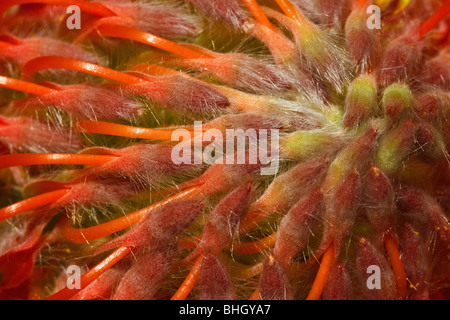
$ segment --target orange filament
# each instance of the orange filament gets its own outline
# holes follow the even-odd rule
[[[276,232],[264,238],[255,241],[249,242],[243,242],[239,244],[229,248],[233,253],[247,255],[255,254],[274,247],[276,240],[277,236],[277,232]],[[202,235],[198,235],[186,238],[179,241],[179,247],[184,250],[189,250],[197,248],[199,242],[201,241]],[[246,231],[241,229],[240,234],[244,233]]]
[[[131,249],[127,247],[120,247],[94,267],[80,277],[80,288],[78,289],[75,288],[71,289],[67,287],[48,297],[44,300],[65,300],[69,299],[82,290],[122,259],[130,253]]]
[[[2,41],[0,39],[0,49],[8,47],[12,45],[11,43]]]
[[[278,31],[272,24],[268,19],[267,17],[259,5],[256,0],[242,0],[252,14],[256,21],[270,29],[276,32],[278,32]]]
[[[125,125],[119,124],[100,121],[83,120],[78,122],[77,127],[77,131],[99,134],[109,135],[132,138],[141,139],[155,140],[172,141],[172,133],[177,129],[160,129],[148,128],[136,127]],[[195,133],[190,131],[192,139]]]
[[[194,287],[198,280],[202,263],[203,257],[199,256],[191,269],[189,273],[179,288],[176,292],[171,298],[171,300],[185,300]]]
[[[107,19],[110,17],[105,17],[107,18],[102,18],[93,20],[89,22],[83,27],[83,31],[79,33],[79,35],[71,42],[74,44],[78,44],[81,42],[95,30],[101,25],[107,23],[111,19]],[[119,25],[122,23],[118,22],[114,22]]]
[[[135,84],[144,81],[143,79],[118,71],[94,64],[70,58],[55,56],[45,56],[36,58],[26,63],[22,70],[22,77],[26,80],[31,80],[38,71],[45,69],[63,69],[76,71],[97,76],[124,84]]]
[[[450,0],[447,0],[439,9],[420,26],[420,37],[422,38],[429,32],[437,25],[446,18],[447,15],[450,14]]]
[[[204,52],[200,53],[187,47],[149,33],[145,32],[135,28],[105,23],[99,26],[97,29],[100,34],[105,37],[113,37],[135,41],[141,43],[187,58],[214,58]]]
[[[58,165],[102,165],[118,157],[114,155],[100,155],[78,154],[41,153],[24,153],[22,154],[16,154],[0,155],[0,169],[3,168],[18,166],[41,165],[55,164]]]
[[[43,95],[52,93],[57,91],[56,90],[43,86],[29,82],[21,80],[3,76],[0,75],[0,87],[2,87],[23,92],[35,95]]]
[[[179,193],[171,197],[165,199],[157,203],[140,210],[127,215],[96,226],[78,229],[79,228],[67,227],[63,233],[67,240],[73,243],[83,243],[105,237],[114,233],[135,225],[141,218],[155,209],[161,206],[163,206],[173,201],[190,197],[194,195],[199,188],[195,187]]]
[[[320,266],[313,284],[311,289],[306,299],[307,300],[318,300],[322,293],[326,283],[330,268],[334,260],[334,245],[330,245],[325,252],[322,259]]]
[[[257,202],[250,206],[248,213],[240,224],[240,234],[241,234],[251,229],[257,225],[259,223],[272,214],[272,212],[264,210],[261,205]]]
[[[364,8],[366,5],[368,1],[369,0],[357,0],[357,2],[360,8]]]
[[[195,249],[198,245],[202,238],[202,235],[196,235],[198,236],[194,236],[183,239],[180,240],[178,244],[180,249],[187,250]]]
[[[233,253],[239,254],[248,255],[259,253],[270,248],[274,247],[276,241],[277,233],[278,232],[275,232],[270,235],[264,238],[251,242],[245,242],[241,243],[233,248]]]
[[[149,64],[139,64],[132,67],[131,66],[131,70],[146,73],[152,75],[171,75],[180,74],[180,72],[172,69],[161,66]],[[188,75],[182,74],[186,76]]]
[[[301,24],[308,23],[308,22],[304,16],[300,15],[300,13],[289,0],[276,0],[277,3],[282,10],[285,14],[287,16],[293,19],[299,23]]]
[[[254,265],[247,265],[241,264],[235,261],[233,261],[234,266],[232,271],[232,275],[235,277],[242,279],[250,279],[262,273],[263,267],[263,263],[261,262]]]
[[[0,221],[2,221],[20,213],[52,203],[64,196],[69,192],[67,189],[62,189],[58,190],[49,192],[26,199],[0,209]]]
[[[248,300],[260,300],[259,290],[257,288],[249,298]]]
[[[76,5],[84,12],[104,17],[115,16],[116,14],[101,4],[93,2],[89,2],[82,0],[2,0],[0,7],[0,18],[6,10],[11,7],[15,5],[35,3],[44,4],[55,5],[59,5],[63,6],[68,7],[72,5]]]
[[[391,263],[396,283],[398,299],[404,300],[406,298],[407,290],[407,280],[406,275],[396,241],[392,237],[388,235],[385,239],[384,244],[390,258]]]

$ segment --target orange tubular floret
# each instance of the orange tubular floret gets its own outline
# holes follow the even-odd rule
[[[202,263],[203,257],[201,256],[199,257],[198,257],[195,263],[191,269],[188,275],[174,295],[172,296],[171,300],[185,300],[194,287],[198,280]]]
[[[109,135],[132,138],[141,139],[155,140],[172,141],[172,133],[177,129],[160,129],[148,128],[136,127],[125,125],[119,124],[100,121],[83,120],[78,122],[77,126],[77,130],[81,132],[85,132],[99,134]],[[194,138],[194,133],[191,131],[191,138]]]
[[[445,19],[448,14],[450,14],[450,0],[447,0],[438,10],[421,25],[420,30],[420,35],[422,38],[438,24]]]
[[[198,236],[194,236],[187,238],[181,239],[178,243],[179,248],[185,250],[189,250],[197,248],[197,247],[200,242],[202,238],[202,235],[196,235]]]
[[[101,155],[79,154],[70,154],[48,153],[25,153],[21,154],[16,154],[0,155],[0,169],[3,168],[18,166],[39,165],[55,164],[58,165],[102,165],[118,157],[114,155]]]
[[[388,235],[385,239],[384,244],[390,258],[391,263],[396,283],[397,291],[397,295],[398,299],[404,300],[406,298],[407,290],[407,280],[406,275],[396,241],[392,237]]]
[[[68,193],[68,189],[62,189],[58,190],[49,192],[33,197],[23,200],[8,206],[0,209],[0,221],[2,221],[20,213],[36,208],[52,203],[56,201]]]
[[[255,241],[249,242],[243,242],[236,245],[232,246],[233,253],[238,254],[249,255],[261,252],[270,248],[274,247],[276,240],[277,232],[274,233],[264,238]],[[179,245],[180,249],[188,250],[195,249],[200,241],[201,241],[202,235],[197,235],[191,237],[180,240]],[[241,222],[241,227],[238,233],[242,234],[249,230],[253,226],[255,226],[255,220],[250,221],[243,228]]]
[[[277,3],[282,10],[285,14],[287,16],[293,19],[299,23],[305,23],[307,22],[306,18],[300,15],[298,14],[300,14],[289,0],[276,0]]]
[[[322,293],[326,283],[330,268],[334,260],[334,245],[331,245],[325,252],[322,259],[320,266],[313,284],[311,289],[306,299],[307,300],[318,300]]]
[[[32,80],[37,72],[44,69],[63,69],[76,71],[97,76],[124,84],[135,84],[144,81],[143,79],[118,71],[98,65],[75,59],[56,56],[45,56],[36,58],[26,63],[22,70],[22,77],[26,80]]]
[[[149,45],[156,48],[187,58],[214,58],[204,53],[199,52],[171,41],[146,32],[140,30],[135,28],[105,23],[99,26],[97,29],[100,34],[105,37],[115,37],[130,40]]]
[[[120,247],[98,264],[83,275],[80,279],[80,284],[81,284],[79,289],[74,288],[70,289],[67,287],[48,297],[44,300],[65,300],[69,299],[82,290],[122,259],[130,253],[131,249],[127,247]]]
[[[52,93],[56,91],[56,90],[43,86],[29,82],[17,79],[7,77],[3,76],[0,76],[0,87],[2,87],[23,92],[35,95],[43,95]]]
[[[0,49],[8,47],[12,45],[12,44],[8,42],[0,41]]]
[[[241,279],[250,279],[262,273],[263,268],[263,264],[262,262],[258,263],[255,265],[247,265],[241,264],[235,261],[234,260],[234,264],[239,266],[232,271],[233,276],[234,276]]]
[[[368,1],[369,0],[357,0],[357,2],[360,8],[364,8],[366,5]]]
[[[239,233],[242,234],[257,226],[257,225],[272,214],[273,213],[269,211],[265,211],[263,208],[259,208],[263,205],[259,205],[257,201],[256,203],[252,204],[247,214],[244,218],[240,225],[239,229]]]
[[[99,3],[92,2],[88,2],[83,0],[3,0],[0,4],[0,18],[6,10],[11,7],[15,5],[36,3],[40,4],[59,5],[63,6],[68,7],[72,5],[76,5],[84,12],[104,17],[115,16],[116,14],[106,7]]]
[[[238,254],[249,255],[259,253],[263,251],[273,247],[275,245],[277,234],[277,232],[274,232],[274,233],[264,238],[251,242],[245,242],[241,243],[234,247],[233,248],[233,253]]]
[[[147,64],[143,63],[145,64],[138,64],[131,67],[131,70],[141,72],[152,75],[171,75],[180,74],[180,72],[169,68],[157,65]],[[185,74],[184,74],[182,75],[189,76]]]
[[[257,288],[249,298],[248,300],[260,300],[259,290]]]
[[[268,19],[267,17],[259,5],[256,0],[242,0],[252,14],[256,21],[272,30],[276,32],[278,32],[278,31],[272,24]]]
[[[63,234],[67,240],[73,243],[84,243],[87,241],[92,241],[109,235],[135,225],[141,218],[153,210],[170,202],[190,197],[199,189],[195,187],[179,193],[162,201],[135,212],[122,217],[96,226],[80,229],[69,227],[64,230]]]

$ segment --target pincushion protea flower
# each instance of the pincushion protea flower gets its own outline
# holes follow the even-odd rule
[[[450,77],[449,20],[450,1],[278,0],[274,2],[249,0],[130,1],[38,0],[4,0],[0,5],[1,22],[0,51],[0,147],[1,186],[0,233],[0,297],[4,299],[448,299],[449,280],[450,136]],[[172,134],[181,128],[193,142],[199,137],[194,123],[201,120],[205,135],[195,149],[208,148],[206,130],[248,129],[279,131],[279,171],[274,175],[261,175],[262,161],[254,163],[219,162],[237,150],[227,148],[212,165],[201,161],[193,151],[185,163],[174,163]],[[66,7],[79,6],[81,29],[67,30]],[[381,28],[370,28],[371,4],[381,9]],[[83,271],[77,280],[68,271],[74,266]],[[215,140],[215,146],[228,146],[229,137]],[[250,142],[244,151],[249,158],[256,150]],[[257,132],[258,143],[273,141]]]

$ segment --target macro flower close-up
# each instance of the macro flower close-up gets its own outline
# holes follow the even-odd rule
[[[0,300],[449,300],[450,290],[450,0],[0,0]]]

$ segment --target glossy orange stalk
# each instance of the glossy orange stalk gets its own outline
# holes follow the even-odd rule
[[[69,299],[86,287],[118,262],[130,253],[131,249],[128,247],[121,247],[117,249],[93,268],[81,276],[80,281],[81,284],[79,289],[70,289],[67,287],[48,297],[44,300],[65,300]]]
[[[0,221],[2,221],[20,213],[36,208],[52,203],[56,201],[68,193],[68,189],[62,189],[49,192],[29,198],[10,205],[1,209],[0,210]]]
[[[191,269],[189,273],[179,288],[176,292],[171,298],[171,300],[185,300],[194,287],[198,280],[202,263],[203,257],[199,256]]]
[[[450,0],[447,0],[439,9],[420,26],[420,37],[422,38],[436,26],[442,21],[445,19],[448,14],[450,14]]]
[[[264,238],[251,242],[243,242],[233,247],[233,253],[239,254],[248,255],[259,253],[270,248],[274,247],[276,241],[277,233],[278,232],[275,232],[270,235]]]
[[[0,49],[8,47],[12,45],[14,44],[8,42],[2,41],[0,39]]]
[[[388,235],[385,239],[384,244],[390,258],[391,263],[393,270],[394,275],[397,289],[397,294],[398,298],[403,300],[406,298],[407,290],[407,280],[406,275],[403,264],[401,260],[401,256],[398,248],[397,243],[392,237],[393,236]]]
[[[46,165],[50,164],[65,165],[101,165],[107,163],[107,162],[117,158],[117,156],[111,155],[100,155],[78,154],[47,153],[25,153],[21,154],[16,154],[0,155],[0,169],[3,168],[19,166],[38,165]]]
[[[83,243],[101,238],[135,225],[141,218],[153,210],[170,202],[187,198],[193,196],[198,189],[196,186],[192,188],[184,191],[145,208],[129,214],[120,218],[115,219],[99,225],[91,227],[78,229],[79,228],[67,227],[63,233],[67,240],[73,243]]]
[[[77,123],[77,130],[81,132],[85,132],[99,134],[109,135],[132,138],[141,139],[155,140],[172,141],[172,132],[178,128],[172,129],[161,129],[149,128],[137,127],[119,124],[100,121],[82,120]],[[192,139],[195,133],[190,131]]]
[[[274,233],[264,238],[255,241],[249,242],[243,242],[233,246],[233,253],[248,255],[258,253],[273,247],[275,245],[277,234],[275,231]],[[256,211],[255,207],[252,208],[254,209],[249,211],[244,219],[241,223],[239,233],[242,234],[249,230],[253,227],[259,222],[263,220],[266,216],[262,217],[259,215],[255,215]],[[179,245],[181,249],[188,250],[195,249],[200,241],[201,241],[202,235],[198,235],[187,238],[180,240]],[[244,226],[242,224],[246,222]],[[249,217],[249,219],[245,218]]]
[[[157,65],[142,63],[144,64],[139,64],[132,66],[130,70],[141,72],[152,75],[169,75],[180,74],[189,77],[188,75],[172,69],[165,67]]]
[[[325,252],[322,259],[320,266],[313,284],[311,289],[306,299],[307,300],[318,300],[321,295],[326,283],[329,271],[333,262],[335,253],[334,250],[334,245],[330,245]]]
[[[35,95],[43,95],[52,93],[57,90],[50,88],[29,82],[21,80],[3,76],[0,75],[0,87],[2,87],[27,93]]]
[[[278,32],[278,31],[272,24],[268,19],[267,17],[259,5],[256,0],[242,0],[252,14],[256,21],[272,30],[273,31]]]
[[[180,240],[178,244],[180,249],[186,250],[196,249],[201,240],[202,236],[201,234],[199,235],[198,235],[186,238]]]
[[[145,32],[135,28],[111,24],[106,23],[99,26],[97,29],[100,34],[105,37],[113,37],[135,41],[141,43],[187,58],[214,58],[205,53],[193,50],[187,47],[149,33]]]
[[[44,57],[39,57],[32,60],[25,64],[22,70],[22,78],[26,80],[32,80],[37,72],[44,69],[60,69],[71,70],[93,75],[118,82],[124,84],[135,84],[146,80],[118,71],[98,65],[75,59],[56,56],[46,56]]]
[[[299,23],[301,24],[305,23],[309,23],[304,16],[300,15],[299,11],[295,8],[293,4],[288,0],[276,0],[277,3],[282,10],[285,14],[287,16],[293,19]]]
[[[266,211],[262,210],[260,210],[257,202],[253,204],[252,204],[246,216],[241,223],[239,229],[240,234],[244,233],[249,230],[256,226],[262,221],[269,216],[270,216],[271,213],[267,213]]]
[[[259,290],[257,289],[256,289],[249,298],[248,300],[260,300]]]

